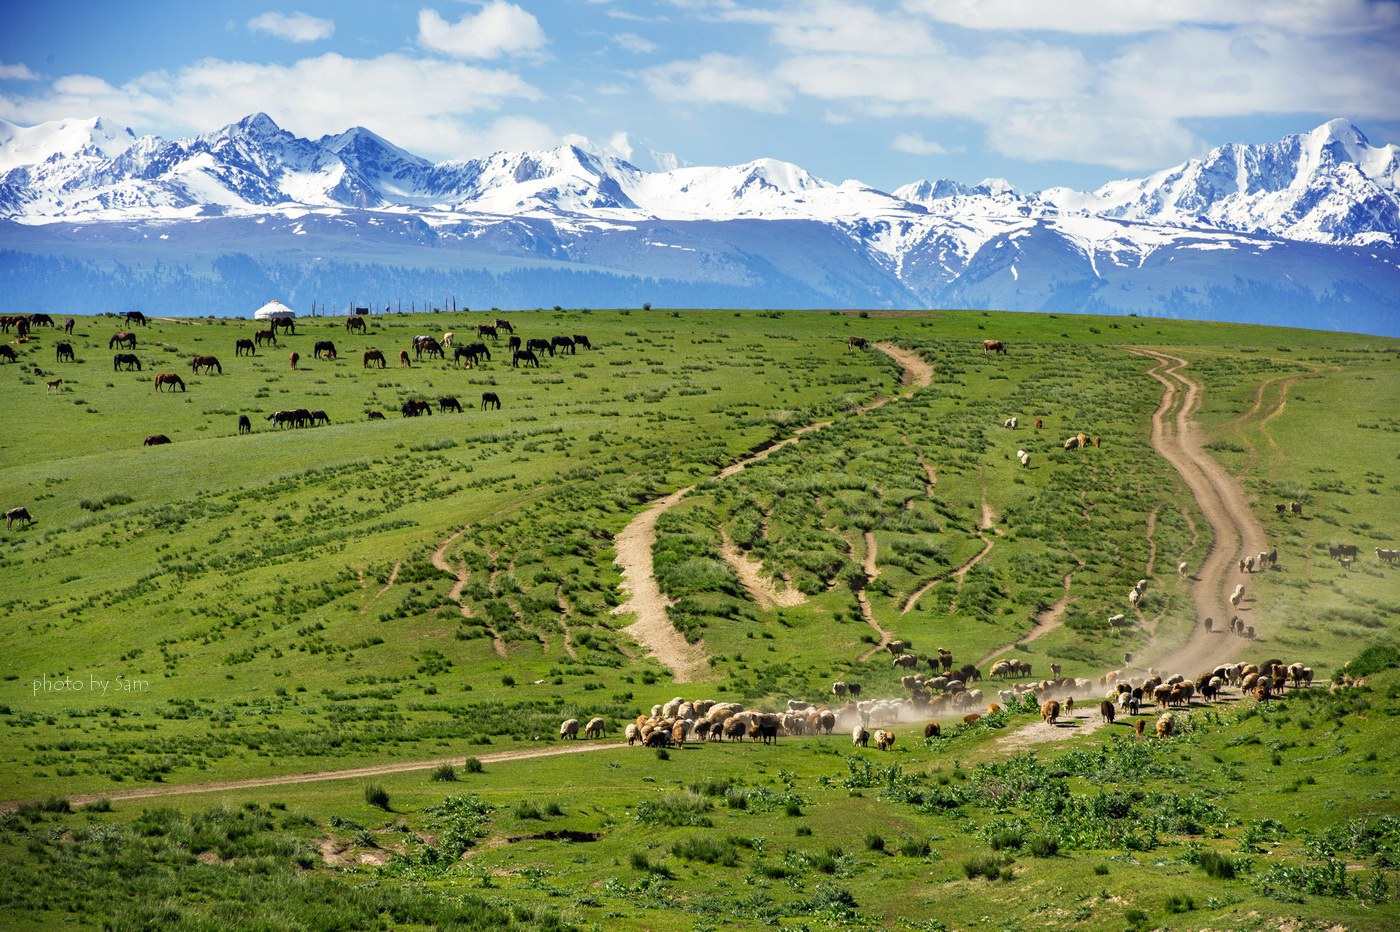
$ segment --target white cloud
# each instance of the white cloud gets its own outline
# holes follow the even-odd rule
[[[694,60],[673,62],[643,71],[642,76],[652,93],[663,100],[727,104],[762,112],[782,112],[787,92],[781,81],[760,73],[746,60],[729,54],[709,53]]]
[[[633,33],[620,33],[612,36],[613,43],[629,51],[640,54],[648,54],[656,51],[658,46],[653,42]]]
[[[333,33],[335,26],[332,20],[318,18],[299,11],[288,14],[280,12],[266,12],[248,20],[247,27],[250,32],[261,32],[294,42],[301,43],[316,41],[330,37]]]
[[[435,10],[427,8],[420,11],[418,19],[419,32],[418,41],[427,48],[461,58],[495,59],[502,56],[535,53],[541,50],[548,41],[537,19],[528,11],[504,0],[491,0],[477,14],[467,14],[454,24],[443,19]]]
[[[961,150],[957,148],[949,148],[935,141],[925,139],[920,133],[900,133],[891,141],[891,148],[897,151],[918,155],[941,155],[950,154]]]
[[[339,132],[353,125],[365,125],[427,156],[450,157],[508,147],[516,142],[553,144],[554,134],[538,120],[506,115],[483,127],[470,118],[477,113],[499,109],[508,100],[539,100],[539,91],[513,73],[454,62],[390,54],[366,60],[327,54],[283,65],[205,59],[175,72],[151,71],[117,87],[94,76],[67,75],[29,95],[0,95],[0,116],[27,124],[84,114],[98,114],[123,124],[166,135],[207,131],[262,110],[291,131],[308,136]]]
[[[14,64],[7,64],[0,61],[0,80],[37,80],[39,76],[30,70],[28,66],[22,63]]]
[[[1350,32],[1394,24],[1400,17],[1400,10],[1392,0],[1177,0],[1114,0],[1110,3],[1089,3],[1082,0],[906,0],[905,7],[939,21],[976,30],[1046,31],[1078,34],[1123,35],[1165,31],[1185,26],[1271,26],[1315,35],[1330,32]]]

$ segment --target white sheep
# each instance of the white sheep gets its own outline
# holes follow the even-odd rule
[[[637,723],[629,723],[625,729],[625,735],[630,747],[637,741],[641,740],[641,732]]]
[[[578,734],[580,724],[578,720],[571,718],[563,722],[560,727],[559,735],[560,739],[576,739]]]
[[[1233,606],[1238,607],[1243,598],[1245,588],[1243,584],[1238,584],[1235,588],[1230,597],[1230,601]]]
[[[1178,564],[1177,568],[1179,576],[1185,578],[1188,573],[1188,565],[1184,560]]]
[[[866,728],[860,725],[853,726],[852,735],[853,745],[857,747],[867,747],[870,739],[870,733]]]
[[[605,732],[605,726],[604,719],[600,717],[594,717],[588,721],[584,728],[584,733],[587,738],[599,738],[603,736]]]
[[[1140,591],[1135,588],[1128,593],[1128,599],[1131,605],[1135,608],[1137,607],[1140,601],[1142,594]]]

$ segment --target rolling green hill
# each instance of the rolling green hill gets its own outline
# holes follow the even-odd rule
[[[1367,647],[1395,639],[1399,571],[1372,552],[1399,544],[1400,340],[1290,330],[1140,319],[982,313],[574,310],[509,314],[521,337],[586,334],[595,348],[513,369],[503,341],[473,370],[431,360],[393,366],[414,335],[455,331],[458,346],[485,314],[373,317],[367,335],[347,335],[341,320],[309,319],[252,358],[233,356],[251,321],[164,318],[136,331],[142,372],[112,371],[113,318],[78,318],[74,362],[55,362],[56,333],[41,327],[0,372],[9,404],[0,449],[0,500],[35,517],[0,537],[0,645],[4,650],[0,800],[137,790],[540,749],[568,716],[620,724],[679,693],[768,707],[829,696],[831,681],[860,682],[871,699],[903,693],[882,639],[907,639],[921,657],[945,647],[963,664],[1001,653],[1092,681],[1133,654],[1135,670],[1172,658],[1183,644],[1220,644],[1213,663],[1276,656],[1311,664],[1321,685]],[[554,831],[598,833],[606,855],[577,858],[559,836],[493,848],[441,872],[405,855],[385,876],[491,898],[494,885],[547,914],[604,927],[719,927],[735,922],[903,923],[909,928],[968,927],[978,917],[922,889],[929,882],[989,892],[1007,926],[1037,924],[1024,907],[1029,882],[1065,922],[1163,924],[1163,904],[1134,895],[1132,876],[1152,859],[1120,827],[1089,839],[1062,834],[1063,810],[995,798],[997,780],[1032,795],[1128,793],[1134,839],[1172,784],[1202,795],[1200,808],[1163,815],[1170,869],[1152,860],[1153,877],[1192,877],[1153,890],[1186,897],[1231,929],[1252,909],[1283,917],[1306,882],[1275,872],[1251,851],[1266,840],[1300,857],[1316,854],[1297,832],[1394,816],[1395,753],[1383,735],[1397,689],[1384,673],[1363,708],[1315,689],[1300,711],[1254,711],[1252,701],[1193,713],[1182,760],[1092,736],[1072,740],[1067,764],[1011,764],[997,733],[1033,720],[1025,711],[928,747],[901,728],[897,774],[872,750],[867,774],[840,737],[670,753],[612,751],[497,764],[466,787],[496,808],[430,811],[448,792],[419,771],[382,780],[412,832],[435,837],[457,819],[502,840]],[[1279,560],[1275,569],[1242,576],[1255,640],[1201,641],[1191,579],[1212,545],[1212,523],[1150,438],[1163,387],[1132,347],[1171,352],[1204,391],[1197,419],[1204,448],[1237,479]],[[253,821],[252,837],[283,830],[302,840],[218,858],[289,857],[314,838],[356,852],[417,851],[385,840],[356,780],[236,791],[229,802],[293,801],[315,824],[261,808],[198,818]],[[683,687],[631,636],[615,540],[647,503],[694,485],[656,524],[655,578],[699,668]],[[692,844],[686,831],[653,832],[629,807],[650,779],[686,786],[709,778],[733,784],[689,804],[719,828]],[[1394,902],[1381,889],[1320,894],[1297,914],[1370,927]],[[159,855],[180,861],[189,815],[140,816],[135,799],[97,821],[175,846]],[[1347,747],[1314,783],[1293,784],[1282,767],[1325,728]],[[62,851],[13,848],[56,818],[33,808],[5,817],[6,856],[30,870]],[[1194,837],[1239,844],[1249,882],[1204,878]],[[890,355],[846,345],[851,335],[915,352],[934,369],[928,387],[904,387]],[[1233,780],[1265,767],[1268,793],[1213,795],[1210,767]],[[276,430],[265,416],[293,408],[324,409],[330,426]],[[961,876],[963,861],[984,854],[1014,874],[1009,884]],[[1140,777],[1103,791],[1089,761],[1092,754]],[[1029,859],[1020,848],[1043,836],[1086,855]],[[800,438],[722,478],[726,465],[800,432]],[[431,925],[443,904],[416,903],[397,923]],[[73,862],[71,897],[109,868]],[[535,818],[508,807],[553,799],[565,815]],[[154,392],[155,372],[181,373],[187,393]],[[1024,837],[1006,857],[982,843],[1003,830]],[[223,374],[191,374],[191,357],[218,355]],[[431,417],[400,417],[408,399],[433,402]],[[391,367],[364,369],[361,352],[381,348]],[[967,780],[977,788],[946,804],[930,800]],[[339,359],[312,359],[314,342],[333,339]],[[1063,440],[1082,431],[1102,444],[1066,451]],[[1359,548],[1349,567],[1328,555],[1338,543]],[[1136,610],[1124,598],[1138,578],[1150,582]],[[171,798],[184,814],[208,808],[195,796]],[[479,410],[483,390],[500,394],[501,411]],[[680,894],[694,869],[706,896]],[[437,411],[442,396],[461,399],[462,414]],[[983,353],[985,338],[1005,340],[1007,355]],[[1395,864],[1364,864],[1366,884]],[[665,920],[637,901],[674,904]]]

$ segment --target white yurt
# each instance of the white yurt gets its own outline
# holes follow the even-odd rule
[[[255,320],[290,319],[297,317],[295,312],[277,300],[271,300],[256,311],[253,316]]]

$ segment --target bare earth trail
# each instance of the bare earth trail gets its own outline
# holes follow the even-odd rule
[[[774,607],[788,607],[803,604],[807,599],[801,591],[786,586],[780,589],[775,581],[763,573],[763,565],[761,561],[752,560],[749,555],[741,550],[721,527],[721,555],[734,570],[747,591],[762,610],[767,611]]]
[[[1237,579],[1236,566],[1240,557],[1267,549],[1267,535],[1249,508],[1248,498],[1238,483],[1204,450],[1201,431],[1193,416],[1202,403],[1204,391],[1200,384],[1182,371],[1189,365],[1186,360],[1154,350],[1136,349],[1129,351],[1158,361],[1148,373],[1165,386],[1164,396],[1152,419],[1151,445],[1179,472],[1214,532],[1214,542],[1195,575],[1191,589],[1198,619],[1210,617],[1218,620],[1214,633],[1206,633],[1202,624],[1194,624],[1186,644],[1148,658],[1158,668],[1190,672],[1222,662],[1229,635],[1221,630],[1232,613],[1228,598]],[[1156,644],[1147,649],[1155,654]]]
[[[690,644],[673,625],[668,615],[669,601],[661,591],[655,577],[653,556],[657,520],[696,488],[693,484],[657,500],[636,516],[616,537],[617,565],[621,568],[622,588],[629,598],[614,610],[614,614],[634,616],[636,620],[623,630],[672,672],[673,681],[679,684],[690,682],[708,667],[708,658],[701,644]],[[908,398],[915,390],[932,384],[933,367],[915,352],[880,342],[871,346],[892,358],[901,368],[901,385],[911,390],[897,397]],[[733,463],[718,473],[715,479],[727,478],[766,458],[776,450],[798,442],[805,435],[831,425],[829,420],[808,425],[795,431],[793,435]],[[894,399],[885,395],[853,410],[858,415],[880,408]]]
[[[347,779],[362,779],[431,769],[446,763],[465,767],[466,757],[440,758],[435,759],[392,763],[359,768],[320,771],[186,785],[155,786],[97,794],[80,794],[67,797],[71,805],[82,806],[103,799],[117,801],[179,795],[226,792],[248,789]],[[511,750],[476,756],[483,764],[487,764],[628,747],[620,742],[590,744],[574,743],[531,749]],[[19,805],[19,801],[0,803],[0,811],[8,811]]]
[[[464,618],[473,618],[470,608],[461,598],[461,594],[470,579],[470,571],[466,566],[454,567],[447,562],[445,555],[447,550],[468,528],[464,527],[441,541],[430,557],[430,562],[435,568],[455,576],[456,580],[448,594],[448,598],[459,604],[460,612]],[[507,658],[507,653],[504,641],[493,626],[490,630],[494,649],[500,657]]]

